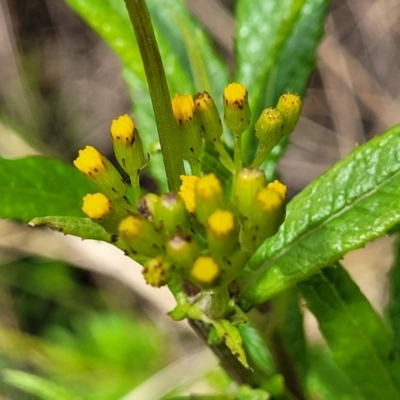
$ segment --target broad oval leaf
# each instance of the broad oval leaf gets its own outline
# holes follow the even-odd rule
[[[314,275],[309,279],[299,284],[301,292],[306,301],[308,307],[318,320],[320,330],[324,337],[333,355],[334,360],[358,390],[365,400],[400,399],[400,363],[391,358],[392,348],[392,339],[382,319],[373,309],[368,301],[348,274],[341,266],[337,264],[336,268],[327,268]]]
[[[84,195],[95,190],[87,179],[75,168],[58,160],[39,156],[31,156],[25,158],[12,160],[0,158],[0,218],[17,219],[27,222],[36,217],[49,215],[72,216],[84,216],[81,208]]]
[[[361,247],[367,242],[383,235],[400,220],[400,125],[397,125],[384,134],[357,148],[349,155],[339,162],[309,185],[288,204],[286,220],[276,235],[263,243],[248,263],[239,279],[241,290],[240,300],[242,305],[246,310],[260,303],[296,283],[305,279],[323,267],[342,257],[348,251]]]
[[[259,116],[263,108],[275,105],[278,98],[284,91],[294,91],[303,96],[310,73],[314,70],[316,62],[316,49],[323,33],[323,25],[330,0],[283,0],[279,1],[271,0],[238,0],[236,12],[237,17],[236,32],[237,71],[235,79],[245,85],[249,92],[249,101],[251,106],[253,123]],[[254,151],[256,144],[253,135],[247,135],[244,150],[247,154],[249,149]]]

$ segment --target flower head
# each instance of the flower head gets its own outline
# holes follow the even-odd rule
[[[224,110],[224,120],[226,125],[236,136],[240,136],[248,127],[250,123],[251,114],[248,101],[248,96],[246,88],[241,83],[232,83],[225,87],[223,96]]]
[[[195,280],[203,284],[211,284],[218,276],[220,272],[220,269],[216,261],[211,257],[203,256],[199,256],[195,261],[192,266],[191,275]]]
[[[135,139],[135,127],[134,123],[132,119],[129,115],[126,114],[112,120],[111,129],[110,127],[111,132],[111,136],[114,141],[122,142],[126,145],[131,145]]]
[[[183,95],[175,94],[174,98],[172,98],[172,107],[174,116],[177,122],[181,125],[186,122],[188,122],[192,120],[194,116],[195,111],[193,97],[190,95]]]
[[[196,176],[192,175],[187,176],[185,175],[181,175],[180,178],[182,182],[182,185],[180,186],[180,190],[178,194],[181,196],[184,201],[185,205],[186,208],[189,213],[193,213],[195,210],[195,191],[194,193],[196,183],[200,179]]]
[[[80,171],[86,175],[96,176],[105,170],[106,166],[104,161],[104,157],[92,146],[87,145],[83,150],[79,150],[79,154],[77,158],[73,162],[74,164]]]
[[[104,194],[100,193],[93,194],[88,194],[83,198],[83,202],[82,211],[90,218],[96,220],[100,220],[106,217],[111,211],[112,207],[111,202]]]

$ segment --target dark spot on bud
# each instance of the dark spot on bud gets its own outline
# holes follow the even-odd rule
[[[119,237],[118,235],[114,234],[112,234],[110,238],[112,244],[113,243],[114,243],[118,241]]]
[[[236,352],[235,351],[234,356],[237,358],[241,357],[240,356],[240,354]]]
[[[111,187],[111,190],[115,193],[117,193],[117,190],[113,187]]]
[[[193,147],[190,147],[190,150],[193,154],[194,150]]]

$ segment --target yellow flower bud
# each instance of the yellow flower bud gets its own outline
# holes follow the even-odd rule
[[[255,125],[255,135],[259,140],[260,144],[259,153],[261,153],[263,159],[259,161],[259,165],[271,151],[279,142],[283,135],[283,119],[282,115],[278,109],[272,108],[266,108],[261,114]]]
[[[197,93],[194,97],[194,101],[196,113],[198,117],[202,134],[205,139],[214,142],[217,140],[219,140],[223,132],[222,126],[218,111],[214,102],[211,96],[206,92]]]
[[[166,246],[166,252],[170,261],[172,262],[174,266],[183,270],[189,270],[192,265],[195,258],[199,256],[200,252],[200,247],[197,241],[194,237],[178,234],[173,237],[167,241]]]
[[[200,127],[196,120],[195,110],[193,98],[191,95],[180,95],[176,94],[172,101],[172,107],[174,116],[177,123],[177,127],[180,133],[182,148],[182,157],[187,160],[197,159],[200,155],[202,150],[202,141],[200,131]]]
[[[160,232],[157,231],[150,221],[139,216],[135,215],[130,215],[119,222],[118,231],[121,237],[130,247],[134,251],[139,254],[150,257],[154,257],[164,253],[164,247],[163,249],[164,242],[163,237]]]
[[[73,162],[77,169],[86,175],[92,176],[94,177],[104,172],[105,172],[106,168],[105,157],[100,153],[94,147],[90,146],[86,146],[83,150],[79,150],[79,154],[77,158]]]
[[[287,93],[280,96],[276,107],[281,113],[283,117],[283,135],[289,135],[293,131],[300,115],[301,110],[302,106],[302,102],[300,98],[297,94],[293,93]]]
[[[94,194],[88,194],[83,198],[83,202],[82,211],[90,218],[94,220],[103,220],[106,216],[110,214],[112,208],[111,206],[111,202],[104,194],[100,193]]]
[[[195,202],[196,206],[195,211],[197,218],[201,224],[205,225],[209,216],[215,211],[220,208],[223,208],[224,202],[224,196],[223,189],[221,183],[215,174],[211,173],[203,176],[197,182],[195,186]]]
[[[182,198],[184,201],[186,209],[189,213],[193,213],[195,210],[195,196],[194,189],[196,184],[199,179],[197,176],[191,175],[187,176],[185,175],[181,175],[180,178],[182,182],[182,185],[180,186],[180,190],[178,193]]]
[[[277,180],[275,180],[267,185],[267,188],[275,190],[281,197],[282,202],[286,197],[287,193],[287,186]]]
[[[110,200],[121,200],[124,198],[127,188],[121,176],[114,166],[109,161],[109,160],[100,153],[92,146],[87,146],[83,149],[79,151],[78,157],[74,161],[74,165],[92,181],[99,191],[105,194]]]
[[[132,119],[129,115],[126,114],[112,120],[111,128],[110,128],[112,140],[117,142],[121,142],[127,146],[130,146],[134,140],[135,134],[135,127],[134,123]]]
[[[128,211],[119,203],[113,202],[102,193],[96,193],[94,194],[87,194],[83,199],[82,211],[90,218],[104,228],[108,232],[112,234],[116,234],[119,221],[128,215]]]
[[[225,87],[223,96],[224,110],[224,120],[227,127],[237,136],[241,135],[246,130],[250,124],[251,114],[248,102],[248,94],[246,89],[241,83],[232,83]]]
[[[161,195],[159,201],[154,206],[154,216],[153,220],[156,227],[168,236],[177,232],[186,232],[189,227],[189,223],[188,214],[186,210],[184,201],[181,196],[172,193]]]
[[[253,205],[253,209],[248,218],[244,221],[241,234],[241,243],[242,247],[249,251],[253,251],[267,238],[273,235],[277,232],[285,217],[285,204],[286,186],[277,181],[276,181],[257,191]]]
[[[254,202],[255,197],[258,190],[265,186],[266,182],[265,175],[260,169],[244,168],[239,172],[234,184],[234,188],[235,200],[236,206],[241,216],[247,217],[253,212]]]
[[[142,142],[131,117],[126,114],[116,119],[113,120],[110,128],[114,151],[117,159],[122,168],[130,175],[137,175],[142,168],[146,165],[147,160],[144,155]]]
[[[220,269],[216,261],[211,257],[204,256],[200,256],[194,261],[191,271],[191,275],[194,280],[201,284],[209,285],[213,283],[220,274]]]
[[[207,232],[207,241],[210,253],[215,257],[231,256],[237,247],[238,245],[238,236],[237,227],[234,214],[232,212],[224,210],[217,210],[210,215],[207,221],[206,234]]]
[[[162,257],[157,257],[147,261],[142,272],[145,279],[146,283],[154,287],[159,287],[163,286],[167,284],[170,277],[170,271],[171,267],[169,263],[165,261]]]

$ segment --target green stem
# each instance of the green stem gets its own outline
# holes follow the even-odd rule
[[[132,190],[132,201],[134,205],[137,205],[138,204],[141,197],[140,180],[139,172],[134,174],[130,175],[130,178]]]
[[[266,147],[264,147],[259,149],[256,156],[251,165],[251,168],[259,168],[270,152],[270,149]]]
[[[189,161],[190,169],[191,167],[191,174],[200,177],[201,175],[201,166],[199,161],[196,157],[192,157]]]
[[[237,174],[242,168],[242,145],[241,136],[237,135],[234,135],[234,158],[235,170]]]
[[[235,171],[235,165],[232,160],[230,156],[225,148],[221,140],[216,140],[214,143],[215,148],[218,153],[220,162],[232,173]]]
[[[180,141],[176,136],[175,121],[173,116],[169,92],[164,69],[155,36],[148,10],[144,0],[124,0],[135,32],[146,75],[156,121],[166,173],[169,189],[174,192],[179,191],[180,183],[180,175],[184,174],[183,160],[175,155],[182,153],[179,145]]]

